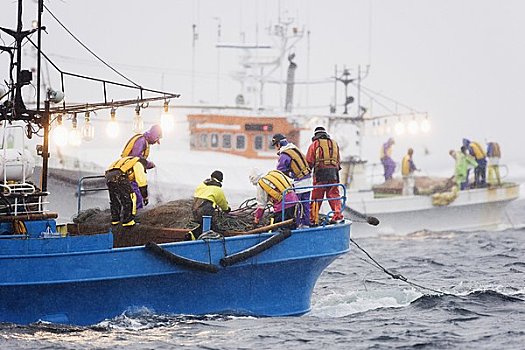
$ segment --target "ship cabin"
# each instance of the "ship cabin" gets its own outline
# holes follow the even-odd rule
[[[300,128],[298,124],[284,116],[233,115],[217,114],[191,114],[186,117],[189,123],[190,135],[190,149],[194,150],[222,152],[242,156],[248,158],[255,158],[262,159],[275,158],[276,153],[275,148],[271,144],[271,140],[274,134],[279,133],[286,135],[288,141],[300,147]]]

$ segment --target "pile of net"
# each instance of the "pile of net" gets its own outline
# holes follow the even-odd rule
[[[193,220],[191,207],[194,199],[182,199],[159,204],[151,208],[147,207],[137,212],[136,221],[145,226],[168,228],[193,229],[201,224]],[[217,219],[217,225],[220,231],[237,231],[242,232],[250,230],[254,228],[253,219],[253,215],[256,208],[256,200],[254,198],[244,201],[238,208],[231,211],[230,213],[218,212]],[[93,208],[82,211],[73,218],[73,223],[93,226],[98,225],[109,225],[111,221],[110,209],[102,210],[98,208]],[[265,216],[261,221],[260,225],[265,225],[269,224],[269,217]]]
[[[437,193],[446,192],[451,191],[455,183],[452,178],[444,178],[421,176],[415,176],[415,185],[414,194],[423,195],[431,195]],[[403,180],[400,178],[396,178],[385,181],[383,184],[376,185],[372,187],[373,191],[376,196],[387,195],[401,195],[403,188]]]

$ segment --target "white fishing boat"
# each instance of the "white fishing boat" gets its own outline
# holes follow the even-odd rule
[[[379,226],[357,225],[355,229],[355,234],[360,237],[384,234],[407,234],[425,230],[434,231],[444,231],[451,230],[458,231],[491,230],[503,229],[511,224],[506,214],[505,209],[508,204],[520,197],[520,185],[516,183],[504,183],[500,186],[494,186],[457,191],[451,190],[433,193],[410,195],[392,194],[386,195],[365,184],[358,171],[352,175],[353,181],[347,202],[350,216],[350,208],[368,216],[376,217],[380,222]]]

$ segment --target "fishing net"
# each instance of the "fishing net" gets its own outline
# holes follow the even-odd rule
[[[193,229],[201,224],[194,221],[192,215],[192,207],[193,199],[181,199],[159,204],[151,208],[146,208],[137,212],[136,221],[145,226],[152,226],[162,228],[170,228]],[[245,201],[237,208],[228,213],[222,212],[218,212],[216,225],[217,224],[219,231],[237,231],[241,232],[250,230],[254,228],[253,217],[256,207],[256,200],[252,198]],[[111,217],[109,209],[103,210],[96,208],[92,208],[79,212],[73,219],[74,224],[80,224],[86,227],[91,226],[104,226],[109,228]],[[261,219],[260,225],[269,225],[269,219],[268,210],[265,216]]]

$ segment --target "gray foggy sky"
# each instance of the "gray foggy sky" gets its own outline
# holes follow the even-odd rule
[[[455,0],[329,1],[267,1],[263,0],[195,1],[130,1],[116,0],[66,1],[52,0],[45,3],[70,30],[95,52],[128,76],[148,87],[181,93],[184,97],[177,103],[188,104],[193,101],[232,103],[239,90],[237,83],[231,81],[229,74],[237,69],[238,51],[215,49],[218,25],[221,24],[221,42],[240,42],[240,32],[245,32],[246,42],[269,43],[263,30],[279,16],[293,17],[310,32],[309,51],[306,38],[296,45],[297,79],[325,79],[333,75],[335,64],[355,69],[370,64],[370,72],[362,84],[418,110],[428,112],[433,126],[432,133],[422,142],[434,152],[444,152],[460,144],[462,136],[479,141],[494,140],[501,142],[506,160],[521,160],[521,142],[524,126],[522,105],[525,100],[525,93],[522,85],[525,80],[524,1]],[[49,15],[45,13],[44,21],[49,33],[44,39],[44,50],[64,69],[90,75],[117,78],[66,36]],[[321,110],[326,111],[333,98],[333,84],[319,84],[306,91],[304,87],[296,88],[296,102],[303,106],[326,106]],[[16,2],[3,0],[0,15],[0,26],[11,27],[15,26]],[[196,24],[199,35],[195,48],[195,80],[192,84],[192,24]],[[36,16],[35,2],[26,0],[24,18],[27,27]],[[84,86],[82,94],[93,97],[98,88]],[[11,39],[2,33],[0,42],[10,43]],[[279,94],[269,88],[271,102]],[[0,70],[0,78],[7,79],[7,69]],[[379,105],[374,105],[373,112],[384,114]],[[6,55],[0,56],[0,64],[5,67]],[[56,87],[59,81],[55,78],[50,81]],[[217,67],[221,73],[217,84]],[[30,50],[24,59],[30,61]]]

